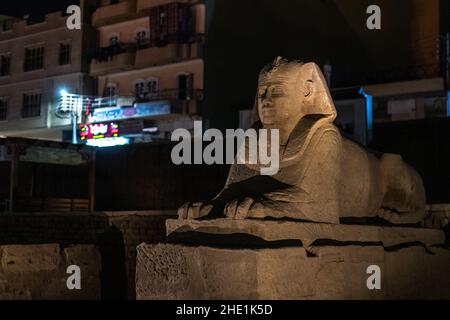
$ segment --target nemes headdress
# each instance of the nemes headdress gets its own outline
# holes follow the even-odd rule
[[[263,68],[258,79],[260,84],[274,82],[285,82],[293,85],[298,86],[298,90],[303,90],[305,82],[311,82],[313,100],[307,104],[299,105],[299,108],[303,108],[302,113],[303,117],[309,115],[321,115],[327,119],[330,123],[334,121],[337,115],[335,107],[325,80],[321,70],[315,63],[306,63],[296,60],[290,61],[281,57],[277,57],[272,63]],[[258,106],[255,102],[254,115],[254,122],[256,123],[260,121],[258,113]]]
[[[269,81],[273,78],[285,78],[286,81],[290,78],[295,77],[296,69],[301,68],[304,64],[303,62],[295,60],[296,61],[290,61],[281,57],[277,57],[272,63],[264,67],[260,73],[259,80],[262,81]]]

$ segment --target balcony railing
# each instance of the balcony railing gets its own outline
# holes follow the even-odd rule
[[[106,6],[98,8],[94,13],[92,17],[92,23],[94,27],[97,27],[113,23],[118,22],[132,16],[136,15],[136,0],[130,0],[128,1],[120,2],[116,4]]]
[[[170,43],[162,47],[152,46],[149,39],[142,39],[133,43],[121,43],[107,47],[95,48],[90,51],[91,68],[91,72],[95,74],[111,71],[126,69],[135,66],[140,68],[150,66],[166,64],[177,62],[197,57],[197,51],[189,49],[189,47],[182,45],[185,43]],[[198,35],[195,39],[200,40],[202,36]]]
[[[91,73],[96,75],[108,72],[115,71],[125,70],[130,67],[134,66],[135,62],[136,55],[134,50],[130,50],[117,46],[119,47],[115,47],[101,48],[96,50],[92,55],[91,69]]]
[[[137,11],[140,12],[144,10],[146,10],[157,7],[158,6],[165,5],[174,2],[173,0],[138,0],[137,3]]]
[[[158,65],[176,62],[184,59],[189,58],[181,52],[177,44],[170,44],[164,47],[150,47],[136,51],[136,67],[144,67],[150,65]]]
[[[163,101],[161,100],[174,101],[203,101],[203,89],[188,89],[184,90],[176,89],[163,89],[165,90],[160,90],[156,92],[151,93],[147,93],[135,94],[135,98],[138,103],[142,102]]]
[[[116,96],[96,98],[92,104],[92,108],[96,109],[118,107],[129,107],[139,103],[162,101],[168,101],[172,103],[176,102],[189,101],[202,101],[204,96],[202,89],[188,89],[184,90],[176,89],[164,89],[156,92],[148,93],[147,92],[141,93],[137,93],[132,96]]]
[[[94,109],[109,108],[116,107],[132,106],[135,102],[135,98],[133,97],[112,96],[110,97],[102,97],[96,98],[93,100],[92,107]]]

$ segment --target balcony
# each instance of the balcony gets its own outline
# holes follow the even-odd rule
[[[183,90],[177,89],[164,89],[153,93],[143,93],[139,95],[137,94],[134,96],[118,96],[98,98],[95,101],[93,105],[95,109],[107,108],[116,107],[129,107],[137,103],[153,102],[162,101],[168,101],[172,102],[177,101],[203,101],[203,89],[187,89]]]
[[[184,60],[190,58],[190,54],[185,50],[185,46],[178,44],[169,44],[163,47],[150,47],[145,49],[141,49],[137,51],[136,58],[136,67],[140,68],[145,67],[172,63]]]
[[[98,8],[94,13],[92,17],[92,23],[94,27],[99,27],[101,26],[118,22],[128,19],[136,15],[136,0],[130,0],[111,5]]]
[[[167,115],[172,114],[194,114],[196,109],[197,102],[203,100],[203,90],[199,89],[189,89],[185,90],[173,89],[165,89],[154,93],[144,93],[138,97],[136,96],[120,96],[97,98],[93,104],[93,111],[89,121],[93,123],[109,121],[122,120],[132,118],[141,118]]]
[[[174,0],[138,0],[137,3],[137,8],[138,12],[141,12],[143,10],[152,8],[164,5],[175,2]]]
[[[92,105],[93,109],[113,108],[118,107],[128,107],[132,106],[135,102],[135,98],[130,96],[126,97],[120,96],[114,96],[110,97],[100,97],[95,99]]]
[[[108,57],[106,61],[102,61],[94,60],[91,63],[91,75],[101,75],[106,73],[123,71],[128,69],[134,66],[136,54],[132,51],[128,51],[117,54]]]
[[[91,67],[91,74],[96,75],[101,75],[108,72],[114,72],[128,70],[131,68],[142,68],[174,63],[197,57],[191,53],[190,45],[173,43],[168,44],[163,47],[150,46],[148,38],[138,43],[120,43],[114,46],[99,48],[93,48],[89,54],[92,60]]]
[[[164,89],[154,93],[147,93],[143,95],[142,100],[143,102],[154,101],[161,101],[165,100],[170,101],[178,100],[183,101],[201,101],[203,98],[203,89],[188,89],[184,90],[176,89]],[[138,98],[137,101],[141,102]]]
[[[141,103],[163,101],[168,101],[171,106],[171,114],[185,114],[192,113],[192,107],[196,106],[198,102],[203,100],[204,94],[202,89],[188,89],[184,90],[176,89],[164,89],[154,93],[149,93],[143,94],[140,98],[136,98],[135,103]],[[192,101],[190,109],[188,106],[190,101],[191,103]]]

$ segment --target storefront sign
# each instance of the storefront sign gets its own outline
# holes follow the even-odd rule
[[[161,115],[166,115],[171,113],[170,103],[166,101],[158,102],[136,103],[134,107],[122,108],[123,107],[105,108],[96,109],[90,117],[89,122],[92,123],[120,120],[134,118],[138,118]]]
[[[53,164],[62,165],[77,166],[81,165],[86,164],[86,160],[82,156],[81,154],[73,150],[55,149],[51,148],[39,147],[28,147],[25,153],[20,156],[20,161],[27,162],[38,163]]]
[[[113,138],[119,136],[119,127],[118,123],[112,122],[108,123],[102,123],[94,124],[82,125],[80,134],[82,142],[83,141],[95,139]]]

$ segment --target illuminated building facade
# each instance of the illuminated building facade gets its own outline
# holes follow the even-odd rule
[[[95,42],[95,32],[88,22],[88,1],[82,1],[81,8],[87,20],[83,20],[81,30],[69,30],[66,25],[67,16],[63,12],[48,13],[43,21],[35,22],[26,19],[2,20],[0,32],[0,136],[20,137],[61,141],[65,133],[71,130],[70,119],[62,119],[57,117],[54,112],[56,102],[62,89],[79,94],[92,95],[94,91],[94,82],[89,73],[88,57],[84,54]]]
[[[104,0],[93,14],[92,25],[97,28],[98,40],[97,46],[90,51],[91,63],[91,75],[97,79],[97,93],[101,98],[87,120],[87,124],[99,124],[114,121],[119,123],[121,136],[130,138],[134,142],[144,142],[170,139],[170,133],[181,127],[192,131],[194,119],[199,119],[199,109],[203,96],[203,75],[204,71],[203,48],[205,29],[205,5],[197,1],[172,1],[150,0],[108,1]]]

